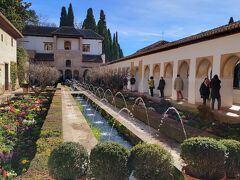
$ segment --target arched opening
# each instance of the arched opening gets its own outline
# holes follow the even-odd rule
[[[68,80],[72,79],[72,71],[68,69],[66,70],[65,71],[65,79],[70,79]]]
[[[173,65],[171,63],[167,63],[165,66],[164,72],[164,76],[165,82],[166,83],[165,86],[164,92],[165,96],[169,96],[168,97],[172,96],[172,85],[173,69]]]
[[[73,74],[73,78],[76,80],[79,80],[79,71],[78,70],[74,70]]]
[[[189,64],[185,61],[181,62],[181,63],[179,67],[178,73],[183,80],[184,84],[183,92],[183,96],[184,98],[188,98],[188,89],[189,81],[188,83],[189,69]]]
[[[199,92],[199,89],[202,83],[207,76],[210,80],[212,77],[212,62],[207,58],[203,58],[198,61],[197,62],[196,69],[196,73],[195,90],[195,101],[198,102],[202,102],[202,99]]]
[[[144,92],[149,92],[148,81],[150,77],[150,70],[149,66],[146,66],[144,70]]]
[[[155,85],[156,89],[155,87],[154,92],[156,95],[158,92],[157,88],[158,86],[160,78],[160,66],[159,65],[155,65],[153,71],[153,76],[155,81]]]
[[[221,90],[223,105],[227,106],[231,106],[232,104],[236,104],[240,105],[240,58],[237,56],[232,56],[225,60],[223,60],[221,71],[222,69],[222,87],[225,87],[221,89]],[[232,99],[231,97],[232,94]]]
[[[69,41],[65,41],[64,44],[64,49],[67,50],[71,50],[71,42]]]
[[[71,67],[71,60],[66,60],[66,64],[65,62],[66,66],[67,67]]]
[[[83,76],[84,82],[89,82],[90,80],[90,73],[89,69],[85,69],[87,70],[84,70]]]

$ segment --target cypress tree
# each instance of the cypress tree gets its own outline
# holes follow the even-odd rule
[[[96,22],[94,17],[92,8],[89,8],[87,11],[87,15],[83,23],[83,28],[86,29],[91,29],[96,32],[97,31]]]
[[[228,25],[229,24],[234,23],[234,21],[233,17],[230,17]]]
[[[113,37],[112,50],[112,60],[116,60],[117,58],[117,53],[118,55],[117,50],[118,52],[116,41],[116,34],[114,33]]]
[[[120,49],[118,41],[118,32],[116,32],[116,40],[115,45],[116,43],[115,47],[116,45],[116,51],[115,49],[116,53],[115,51],[116,55],[116,59],[119,59],[119,55]]]
[[[74,15],[72,7],[72,4],[70,3],[68,8],[67,21],[66,25],[69,26],[75,27],[74,26]]]
[[[65,26],[66,26],[67,16],[67,12],[65,7],[63,5],[61,12],[60,23],[60,27]]]
[[[111,56],[110,53],[111,55],[110,46],[111,46],[109,40],[107,27],[106,22],[106,18],[103,10],[101,10],[100,13],[100,18],[98,22],[97,29],[98,34],[99,34],[104,37],[103,44],[103,52],[106,56],[106,60],[109,61]]]
[[[112,36],[109,28],[108,31],[109,44],[110,48],[109,46],[109,61],[112,61],[112,42],[113,44],[112,40]]]

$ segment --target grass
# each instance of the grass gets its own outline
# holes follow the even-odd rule
[[[37,152],[29,167],[28,171],[24,174],[16,178],[18,180],[36,180],[49,179],[48,171],[47,166],[48,158],[52,150],[63,141],[62,136],[62,114],[61,95],[61,91],[57,90],[54,95],[51,105],[46,118],[42,127],[40,136],[36,143],[37,145]]]

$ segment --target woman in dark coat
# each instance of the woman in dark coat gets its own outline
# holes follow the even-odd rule
[[[165,85],[165,81],[162,76],[159,82],[158,90],[160,91],[161,96],[159,97],[164,98],[164,91]]]
[[[206,105],[206,102],[208,98],[209,100],[210,90],[210,82],[208,78],[205,78],[203,83],[201,85],[199,91],[200,89],[200,93],[202,100],[203,98],[203,104]]]
[[[214,109],[215,100],[217,99],[218,103],[218,110],[220,110],[221,104],[221,97],[220,93],[221,85],[220,86],[221,82],[218,77],[218,75],[214,75],[214,76],[211,80],[210,84],[211,92],[212,105],[212,109]]]

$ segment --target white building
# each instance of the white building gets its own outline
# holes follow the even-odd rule
[[[221,82],[222,80],[221,87],[222,105],[228,107],[234,104],[240,104],[240,71],[240,22],[236,22],[191,36],[172,42],[160,41],[138,51],[131,55],[113,62],[109,63],[105,67],[112,69],[119,72],[124,69],[128,69],[130,73],[136,77],[137,82],[136,87],[138,92],[148,92],[148,88],[147,81],[150,76],[154,76],[155,82],[155,87],[157,87],[160,77],[163,76],[166,82],[165,95],[170,97],[176,100],[176,93],[173,87],[175,77],[180,74],[184,81],[184,96],[188,102],[194,104],[202,101],[199,92],[199,88],[205,77],[211,78],[215,74],[219,75]],[[158,93],[156,89],[154,93]],[[234,72],[235,74],[235,80],[234,77]]]
[[[103,37],[91,30],[87,29],[77,29],[73,27],[54,27],[32,26],[26,26],[23,30],[24,37],[21,41],[22,45],[27,51],[29,55],[31,60],[35,62],[43,62],[55,67],[60,71],[65,79],[69,79],[73,78],[78,80],[84,78],[88,77],[89,68],[95,67],[105,62],[104,54],[103,56],[102,51],[102,43]]]
[[[16,39],[24,37],[22,35],[10,22],[1,12],[0,14],[0,93],[11,90],[11,84],[10,73],[11,71],[10,66],[11,62],[17,63],[17,44]]]

